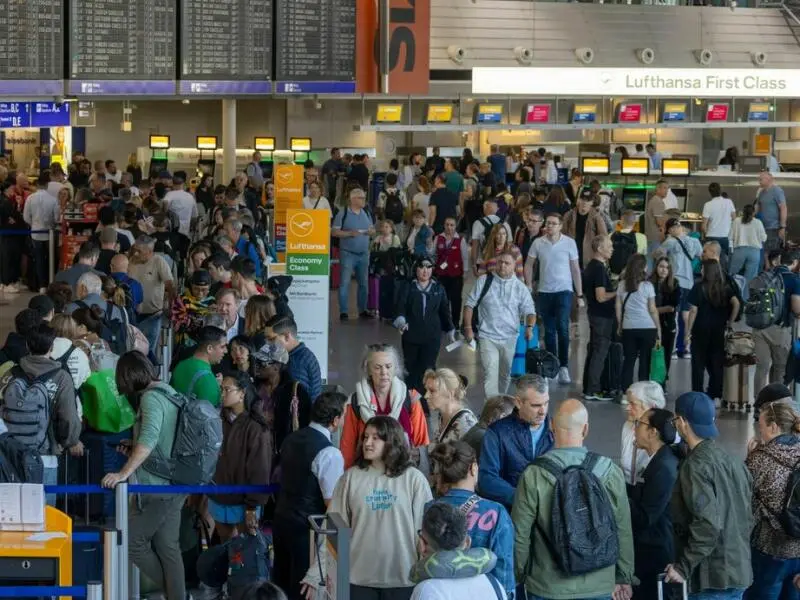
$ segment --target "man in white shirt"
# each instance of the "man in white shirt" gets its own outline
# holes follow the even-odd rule
[[[321,186],[319,182],[315,180],[308,185],[308,194],[303,199],[303,207],[308,210],[327,210],[333,216],[332,210],[329,202],[327,198],[321,195],[322,193]]]
[[[24,206],[23,218],[33,231],[54,229],[60,220],[59,205],[57,200],[48,190],[50,179],[49,171],[45,170],[40,172],[37,183],[37,191],[27,198]],[[33,287],[38,288],[40,294],[45,293],[49,280],[49,233],[46,231],[38,233],[31,233],[35,269],[36,283]]]
[[[732,224],[736,216],[736,210],[732,201],[727,197],[722,196],[720,183],[712,182],[708,188],[711,199],[704,204],[702,215],[703,219],[703,231],[706,241],[715,241],[719,243],[723,256],[727,257],[730,250],[729,237]]]
[[[650,166],[651,170],[661,170],[662,166],[662,157],[661,153],[657,152],[656,147],[652,144],[647,144],[645,148],[646,152],[649,157],[650,161]]]
[[[534,241],[530,248],[525,267],[525,279],[529,289],[533,290],[533,270],[536,265],[539,269],[539,277],[537,302],[545,327],[545,345],[548,351],[558,356],[560,364],[558,383],[569,384],[571,380],[568,366],[569,352],[570,317],[574,291],[577,295],[579,308],[584,306],[582,283],[577,245],[573,239],[561,233],[562,225],[562,217],[556,213],[545,216],[545,235]]]
[[[464,334],[467,343],[472,342],[475,337],[479,337],[480,358],[484,373],[484,391],[487,398],[500,394],[505,394],[509,386],[512,362],[515,354],[520,322],[524,320],[526,325],[525,334],[526,339],[531,340],[536,317],[534,305],[531,295],[525,286],[515,275],[515,258],[512,254],[504,252],[497,256],[497,271],[495,275],[485,275],[478,278],[474,288],[466,300],[463,312]],[[473,312],[478,309],[479,323],[478,331],[472,331]]]
[[[178,218],[179,222],[179,233],[191,238],[191,232],[196,224],[198,217],[197,203],[193,195],[185,190],[186,173],[183,171],[176,171],[173,176],[173,189],[166,194],[163,201],[163,207],[166,212],[175,214]]]
[[[117,184],[120,184],[121,180],[122,172],[118,170],[116,164],[114,160],[109,159],[105,161],[105,167],[106,179],[112,181]]]

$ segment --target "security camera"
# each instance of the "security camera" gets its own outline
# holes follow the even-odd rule
[[[700,49],[694,51],[695,57],[699,64],[706,66],[710,65],[713,61],[714,56],[712,51],[709,49]]]
[[[65,97],[63,96],[56,96],[54,99],[56,106],[61,107],[66,101]]]
[[[516,60],[521,64],[530,64],[533,59],[533,53],[532,49],[526,47],[518,46],[514,48],[514,55]]]
[[[316,100],[314,104],[315,109],[318,110],[322,110],[323,108],[323,103],[321,102],[322,101]]]
[[[758,66],[762,66],[766,64],[768,60],[768,53],[761,51],[755,51],[751,53],[751,59],[754,65]]]
[[[652,48],[644,48],[636,51],[637,57],[641,63],[648,65],[652,64],[654,62],[656,54]]]
[[[466,53],[465,49],[459,46],[450,45],[447,50],[449,58],[456,64],[462,64],[465,57]]]
[[[593,48],[584,47],[575,49],[575,53],[576,57],[581,63],[585,64],[589,64],[593,62],[595,55]]]

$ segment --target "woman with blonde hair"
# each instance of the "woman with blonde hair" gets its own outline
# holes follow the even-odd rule
[[[753,478],[752,508],[755,525],[751,539],[751,558],[753,570],[753,582],[745,597],[762,600],[776,600],[780,598],[795,598],[797,593],[793,585],[793,578],[797,571],[797,562],[800,555],[800,539],[786,531],[779,518],[786,506],[788,490],[800,458],[800,415],[791,402],[777,401],[768,404],[761,409],[756,426],[758,437],[750,441],[745,463]]]
[[[78,324],[71,315],[61,313],[55,315],[49,325],[54,329],[56,336],[53,346],[49,356],[60,363],[71,375],[75,389],[79,389],[91,374],[89,359],[85,351],[78,347],[73,343],[81,338]]]
[[[477,269],[479,277],[488,273],[495,273],[497,257],[504,253],[509,253],[515,258],[515,274],[520,280],[524,282],[524,265],[522,255],[519,249],[509,238],[508,230],[504,223],[499,223],[493,226],[489,234],[482,254],[478,259]]]
[[[479,421],[472,411],[465,405],[466,387],[462,378],[449,368],[440,368],[435,370],[427,370],[422,378],[425,390],[425,397],[431,410],[436,410],[439,414],[439,424],[434,442],[441,443],[461,440]]]

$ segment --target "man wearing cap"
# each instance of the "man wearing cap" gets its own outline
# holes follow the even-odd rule
[[[751,504],[752,496],[752,477],[742,460],[727,453],[715,440],[719,434],[715,421],[715,404],[709,396],[701,392],[687,392],[677,399],[674,423],[687,449],[687,454],[681,465],[672,498],[671,510],[675,537],[676,561],[666,567],[666,580],[670,582],[687,582],[689,598],[694,600],[719,599],[741,599],[744,591],[752,582],[750,537],[753,524]]]
[[[669,260],[675,277],[678,282],[680,290],[680,297],[678,327],[678,336],[676,342],[677,354],[679,358],[690,357],[689,350],[685,345],[685,332],[688,325],[688,318],[689,310],[688,299],[689,293],[694,285],[693,259],[701,257],[703,250],[699,240],[687,235],[679,219],[674,217],[667,219],[665,227],[666,237],[659,250],[663,251]]]
[[[577,201],[577,206],[564,215],[562,231],[564,235],[574,239],[579,255],[579,264],[583,270],[594,257],[592,249],[592,240],[599,235],[606,235],[608,231],[601,214],[594,207],[595,196],[590,189],[583,189]]]
[[[186,174],[184,171],[176,171],[172,179],[172,190],[167,193],[163,201],[163,207],[166,212],[175,214],[178,218],[180,224],[179,229],[179,233],[190,237],[192,231],[197,223],[198,215],[197,203],[193,195],[185,190]]]
[[[175,368],[169,384],[177,391],[191,398],[206,400],[216,407],[220,406],[221,394],[220,385],[212,370],[213,366],[219,365],[227,352],[227,337],[225,331],[217,327],[205,326],[200,329],[196,338],[197,344],[194,355],[179,362]]]

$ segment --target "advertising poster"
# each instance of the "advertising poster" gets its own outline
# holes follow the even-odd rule
[[[295,315],[298,328],[298,336],[315,355],[320,365],[323,382],[327,382],[328,364],[330,242],[330,213],[326,210],[303,210],[289,209],[286,215],[286,274],[294,278],[287,292],[290,307]]]
[[[274,219],[275,227],[275,249],[278,255],[278,261],[283,262],[286,255],[287,223],[287,211],[302,208],[304,173],[303,165],[287,164],[277,164],[274,169],[275,207]]]

